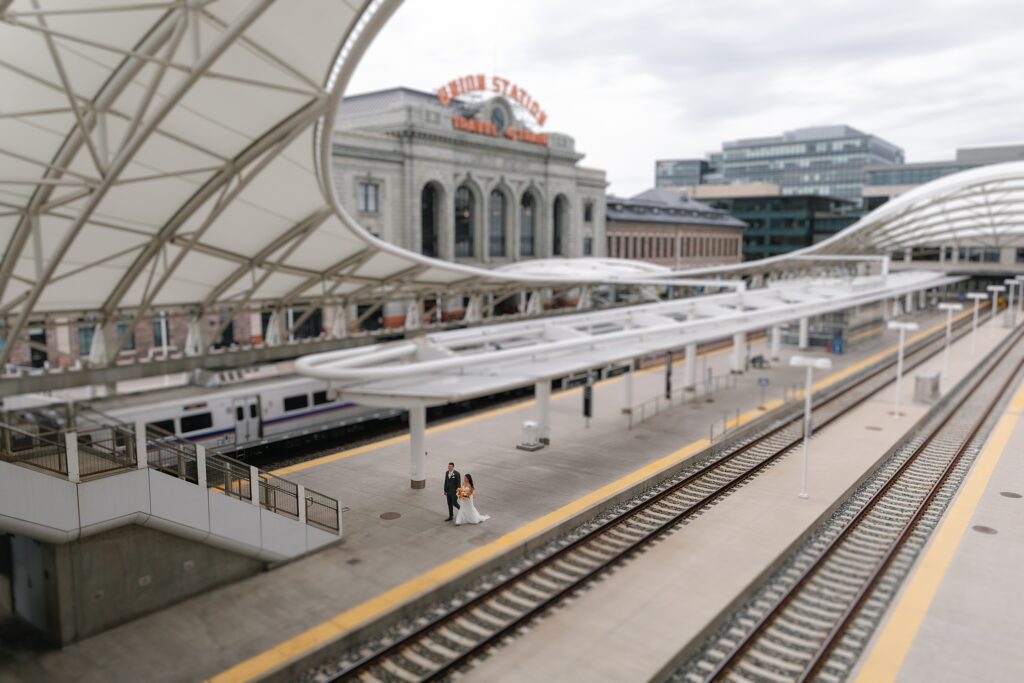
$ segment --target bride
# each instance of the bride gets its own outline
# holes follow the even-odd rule
[[[460,504],[454,523],[455,525],[470,524],[477,524],[489,519],[489,515],[481,515],[476,508],[473,499],[473,495],[475,488],[472,476],[467,473],[465,477],[465,485],[457,491]]]

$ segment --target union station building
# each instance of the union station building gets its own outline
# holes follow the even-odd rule
[[[425,255],[475,265],[496,266],[524,259],[605,255],[605,171],[580,166],[583,155],[575,150],[573,137],[541,129],[546,116],[537,103],[503,79],[494,78],[494,87],[481,76],[462,87],[456,81],[435,94],[400,87],[346,98],[339,109],[334,141],[334,179],[341,203],[360,224],[382,239]]]

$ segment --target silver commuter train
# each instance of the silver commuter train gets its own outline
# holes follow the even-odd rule
[[[325,382],[295,376],[244,383],[220,388],[188,386],[160,391],[152,395],[128,395],[90,401],[89,405],[105,415],[130,424],[141,421],[188,440],[222,452],[255,447],[372,420],[396,416],[402,411],[389,408],[372,408],[332,399]]]

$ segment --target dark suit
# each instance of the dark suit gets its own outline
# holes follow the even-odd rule
[[[454,509],[460,508],[457,498],[456,490],[461,487],[461,476],[459,472],[453,469],[449,478],[449,473],[446,469],[444,476],[444,491],[448,506],[449,514],[449,518],[454,517]]]

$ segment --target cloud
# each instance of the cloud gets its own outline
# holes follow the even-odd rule
[[[878,135],[904,148],[910,161],[951,158],[956,147],[1024,141],[1024,82],[1018,75],[1024,56],[1024,4],[999,0],[879,0],[799,2],[770,0],[633,0],[627,4],[605,0],[523,0],[505,4],[492,0],[434,0],[404,4],[383,30],[356,73],[351,92],[405,85],[430,90],[460,73],[496,72],[524,85],[549,113],[548,128],[573,135],[586,164],[606,169],[615,194],[636,193],[652,185],[654,159],[701,156],[726,140],[766,136],[806,125],[845,123]]]

